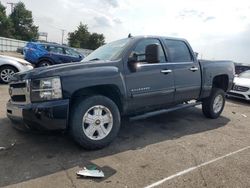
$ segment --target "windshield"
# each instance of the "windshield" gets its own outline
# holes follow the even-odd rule
[[[239,77],[242,78],[246,78],[250,79],[250,70],[248,71],[246,71],[240,74]]]
[[[123,39],[116,41],[112,42],[100,47],[94,51],[92,53],[82,60],[82,62],[98,60],[116,60],[119,56],[120,54],[124,49],[131,39],[129,38],[125,38],[127,39]]]

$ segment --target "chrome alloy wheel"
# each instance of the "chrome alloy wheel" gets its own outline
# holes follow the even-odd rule
[[[213,109],[214,113],[219,113],[221,110],[223,106],[223,96],[219,95],[215,97],[213,105]]]
[[[8,83],[13,75],[15,74],[15,71],[13,69],[5,68],[7,69],[3,69],[0,74],[1,79],[5,82]]]
[[[105,138],[110,132],[113,126],[113,117],[111,111],[106,107],[101,105],[97,105],[88,109],[86,113],[84,115],[82,121],[82,127],[85,134],[89,139],[94,140],[101,140]]]

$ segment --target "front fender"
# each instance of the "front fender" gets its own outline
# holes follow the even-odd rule
[[[15,67],[18,71],[18,72],[22,72],[27,70],[26,66],[23,65],[17,61],[9,59],[5,58],[7,59],[4,58],[4,60],[0,60],[0,67],[3,66],[11,66]]]
[[[124,78],[120,71],[118,67],[110,66],[104,66],[102,67],[94,67],[92,68],[75,70],[68,74],[61,77],[64,97],[69,98],[74,94],[77,90],[95,86],[106,85],[115,85],[119,90],[121,94],[121,95],[126,96],[126,89],[124,81]]]

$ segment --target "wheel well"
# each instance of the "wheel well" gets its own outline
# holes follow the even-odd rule
[[[214,87],[222,89],[226,92],[228,89],[228,82],[229,80],[228,75],[219,75],[215,77],[214,76],[213,83],[213,88],[216,88]]]
[[[7,64],[3,64],[5,65],[1,65],[0,68],[1,69],[3,67],[11,67],[17,71],[18,72],[19,71],[15,66]]]
[[[89,87],[78,90],[77,91],[73,93],[71,101],[71,103],[75,103],[73,102],[77,100],[76,99],[80,97],[84,97],[94,95],[102,95],[107,97],[113,101],[114,102],[115,102],[118,107],[121,113],[123,111],[123,107],[121,99],[121,95],[120,91],[118,87],[114,85],[101,85],[97,86]]]
[[[48,58],[41,58],[40,60],[39,58],[38,64],[43,61],[47,61],[53,64],[55,63],[50,59]]]

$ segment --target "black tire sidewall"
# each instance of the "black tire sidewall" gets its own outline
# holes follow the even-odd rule
[[[209,112],[208,112],[210,117],[214,119],[219,117],[223,110],[225,105],[225,92],[221,89],[217,88],[213,88],[211,95],[208,100],[208,101],[205,102],[205,105],[208,105],[208,108]],[[214,102],[215,98],[219,95],[221,95],[223,99],[223,102],[221,110],[219,112],[215,113],[213,107]]]
[[[104,147],[114,140],[118,133],[120,128],[120,115],[119,110],[117,106],[113,101],[106,97],[97,95],[97,96],[88,97],[83,99],[78,99],[73,106],[73,109],[71,114],[71,118],[70,131],[75,141],[85,148],[88,149],[98,149]],[[112,114],[113,118],[113,126],[109,134],[104,138],[100,140],[92,140],[86,136],[83,130],[82,125],[82,119],[87,110],[96,105],[102,105],[108,108]]]

